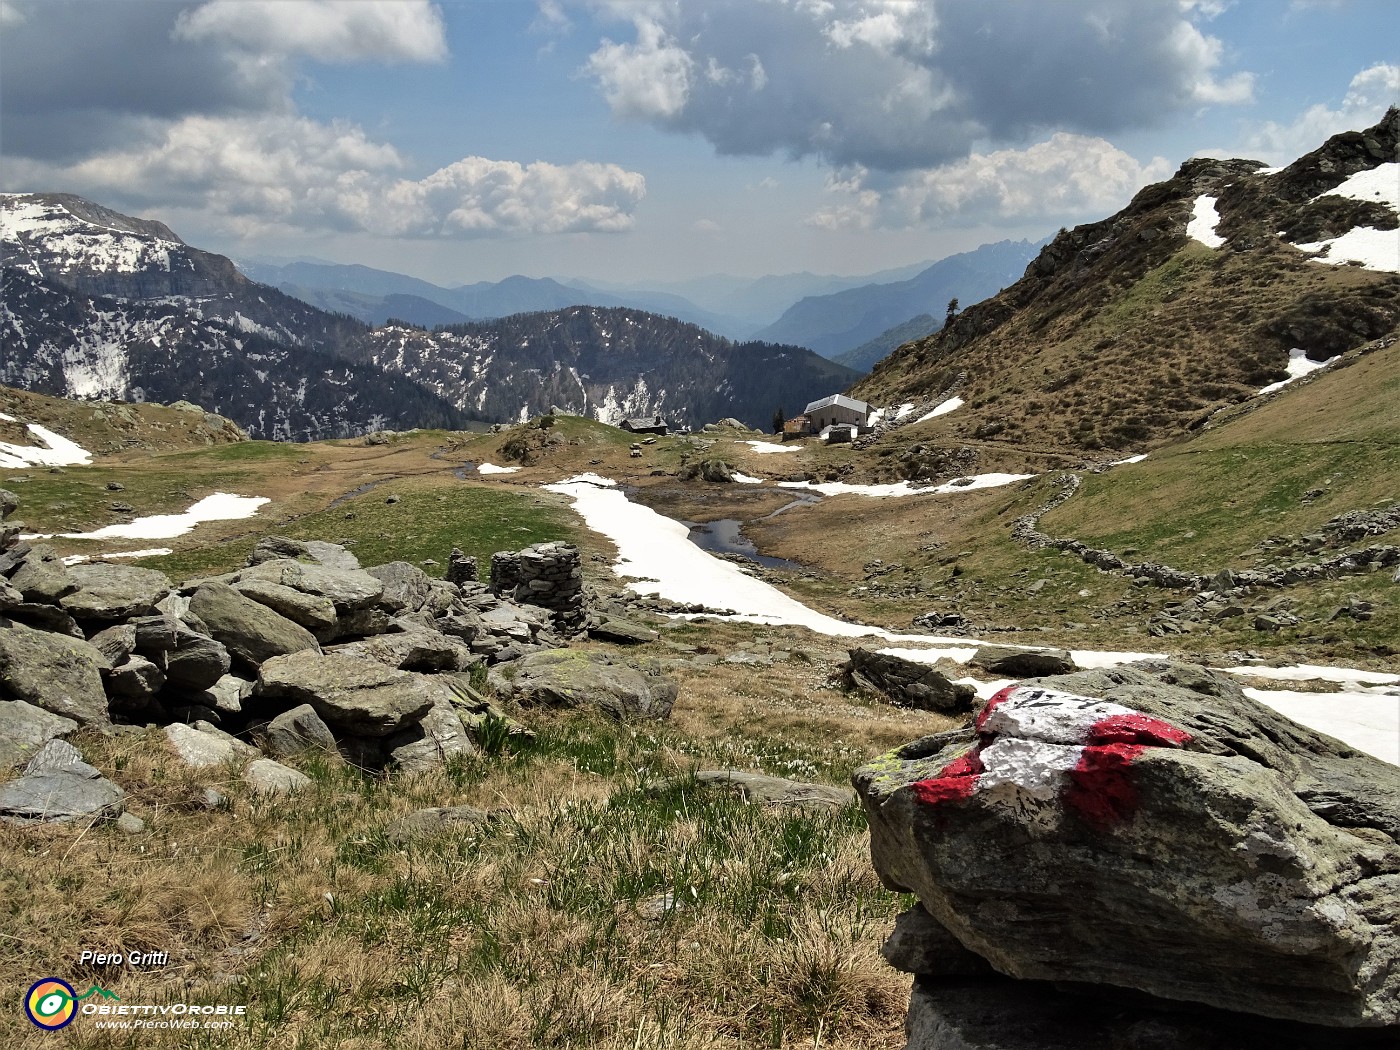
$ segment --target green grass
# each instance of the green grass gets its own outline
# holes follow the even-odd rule
[[[275,533],[298,539],[316,539],[345,544],[366,567],[400,559],[418,565],[430,559],[438,564],[422,566],[431,575],[442,576],[452,547],[477,557],[484,570],[488,570],[492,552],[519,549],[542,541],[580,539],[576,519],[560,506],[531,492],[457,484],[425,487],[391,481],[337,506],[302,516],[286,524],[265,526],[260,534]],[[228,543],[184,551],[138,563],[163,570],[178,580],[240,567],[256,541],[252,535]],[[398,503],[385,503],[390,496],[398,496]]]

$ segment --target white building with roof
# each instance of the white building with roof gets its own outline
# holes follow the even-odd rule
[[[835,424],[846,424],[859,428],[866,427],[870,411],[868,403],[840,394],[835,394],[808,404],[803,413],[809,418],[811,431],[818,433]]]

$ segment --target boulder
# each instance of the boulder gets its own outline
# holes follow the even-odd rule
[[[966,713],[972,710],[976,696],[973,686],[956,683],[931,666],[888,654],[857,648],[849,651],[849,659],[842,669],[843,680],[848,684],[882,693],[901,706],[950,714]]]
[[[106,687],[113,696],[130,699],[140,699],[154,696],[160,692],[166,681],[166,676],[152,661],[138,654],[134,654],[106,674]]]
[[[298,704],[310,704],[324,721],[334,729],[352,736],[385,737],[407,728],[425,715],[437,697],[446,694],[447,686],[420,675],[391,669],[376,661],[346,655],[325,655],[307,651],[269,659],[260,670],[256,694],[259,698],[282,698]]]
[[[118,624],[101,630],[86,640],[101,652],[110,666],[114,667],[122,663],[135,651],[136,641],[136,628],[129,624]]]
[[[1007,688],[989,702],[972,727],[909,744],[858,770],[854,778],[871,823],[872,857],[885,885],[917,894],[925,909],[964,946],[1010,977],[1107,985],[1281,1019],[1344,1027],[1400,1026],[1400,769],[1294,723],[1249,699],[1225,676],[1183,664],[1165,663],[1069,675]]]
[[[279,714],[255,733],[261,748],[269,755],[277,759],[289,758],[311,749],[332,753],[336,752],[336,742],[332,732],[309,704],[304,704]]]
[[[456,830],[464,830],[496,820],[491,813],[468,806],[421,808],[395,820],[386,828],[385,835],[390,842],[402,844]]]
[[[230,675],[224,675],[206,690],[213,700],[212,706],[221,716],[241,715],[243,702],[251,695],[254,686],[252,682]]]
[[[132,622],[136,632],[135,650],[160,668],[171,685],[182,689],[195,690],[208,689],[228,672],[231,665],[230,654],[226,647],[214,638],[191,629],[182,621],[170,616],[141,617]]]
[[[183,762],[190,767],[199,768],[222,765],[236,760],[247,753],[247,745],[239,746],[240,742],[227,734],[211,732],[181,723],[174,723],[165,727],[164,733],[168,742]]]
[[[198,587],[191,599],[190,610],[207,625],[212,636],[226,647],[231,654],[254,666],[274,657],[307,650],[319,651],[319,646],[314,636],[303,627],[239,593],[227,584],[207,581]]]
[[[63,597],[78,589],[79,584],[69,573],[58,554],[47,545],[35,544],[10,578],[10,584],[21,593],[26,601],[51,604],[55,604]]]
[[[995,973],[987,961],[965,947],[918,903],[896,916],[894,928],[882,947],[882,955],[893,968],[902,972],[926,976],[971,976],[988,975]]]
[[[60,716],[21,700],[0,700],[0,774],[4,773],[28,758],[49,740],[71,733],[79,726],[73,719]]]
[[[657,640],[659,636],[658,632],[629,620],[617,618],[610,618],[588,629],[590,637],[604,641],[627,645],[648,643]]]
[[[418,567],[403,561],[396,561],[387,564],[368,568],[366,572],[380,580],[384,588],[380,600],[380,605],[392,612],[420,610],[432,594],[432,579]]]
[[[981,646],[969,662],[998,678],[1024,678],[1060,675],[1073,673],[1079,669],[1067,651],[1052,649],[1043,650],[996,646]]]
[[[649,718],[663,719],[669,717],[678,692],[677,683],[655,667],[634,665],[617,660],[604,653],[565,649],[553,649],[526,655],[513,665],[514,674],[508,676],[512,697],[523,706],[593,707],[616,719]]]
[[[334,603],[327,597],[311,594],[264,579],[241,579],[232,585],[236,591],[312,631],[322,641],[334,636],[338,622]]]
[[[246,563],[251,567],[270,560],[285,559],[307,559],[332,568],[353,570],[361,568],[358,561],[344,546],[323,541],[300,541],[284,537],[270,536],[262,539],[256,544]]]
[[[326,652],[374,660],[394,669],[425,672],[466,670],[481,662],[468,645],[457,638],[419,628],[396,633],[382,634],[328,648]]]
[[[98,770],[86,763],[77,749],[61,740],[50,739],[31,759],[21,777],[0,786],[0,818],[9,823],[59,822],[81,818],[100,819],[118,817],[123,810],[125,794],[119,787],[101,776]]]
[[[105,725],[110,723],[107,699],[103,686],[101,670],[109,665],[99,650],[85,642],[70,637],[37,630],[0,618],[0,699],[22,700],[84,725]]]
[[[1084,1050],[1095,1046],[1120,1050],[1240,1050],[1257,1047],[1272,1050],[1378,1050],[1386,1044],[1363,1033],[1266,1019],[1202,1006],[1168,1002],[1138,993],[1107,993],[1098,987],[992,977],[919,978],[914,982],[906,1028],[906,1050]]]
[[[273,760],[264,758],[252,761],[245,770],[243,779],[255,794],[287,794],[301,789],[311,784],[310,778],[301,772]]]
[[[367,608],[377,602],[383,593],[384,585],[379,579],[361,569],[334,568],[319,564],[280,559],[261,563],[239,573],[239,583],[245,583],[257,580],[280,585],[311,595],[326,598],[332,602],[337,613]]]
[[[855,793],[846,787],[807,783],[746,771],[729,769],[713,771],[700,771],[695,774],[697,782],[703,785],[717,785],[735,789],[748,803],[814,809],[840,809],[855,801]]]
[[[161,571],[133,566],[92,562],[69,566],[67,572],[78,585],[78,589],[62,598],[59,603],[64,610],[77,619],[112,622],[152,613],[155,607],[172,589],[171,580]]]
[[[439,767],[449,758],[455,755],[469,754],[475,751],[461,717],[445,693],[435,699],[432,706],[419,722],[403,732],[387,738],[384,743],[389,762],[401,772],[410,774],[428,771]]]

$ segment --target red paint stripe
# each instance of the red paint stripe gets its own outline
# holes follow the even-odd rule
[[[983,733],[985,725],[997,706],[1010,699],[1012,694],[1021,686],[1015,685],[1005,687],[993,695],[975,720],[975,728],[979,734]]]
[[[974,748],[943,768],[936,777],[916,782],[910,785],[915,797],[921,802],[934,805],[946,802],[966,800],[974,793],[978,777],[985,771],[978,748]]]
[[[1166,722],[1141,713],[1108,716],[1089,727],[1084,743],[1089,746],[1116,744],[1137,744],[1147,746],[1181,747],[1192,740],[1191,735]]]
[[[1105,745],[1085,747],[1076,767],[1068,773],[1069,783],[1062,795],[1065,804],[1078,813],[1092,826],[1103,829],[1126,820],[1136,812],[1140,799],[1130,771],[1132,762],[1147,749],[1143,745],[1127,743],[1113,743]]]

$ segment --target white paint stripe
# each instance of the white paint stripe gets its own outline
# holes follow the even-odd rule
[[[1100,699],[1027,687],[1016,689],[993,709],[982,726],[985,732],[1056,744],[1081,744],[1093,725],[1107,717],[1136,714],[1132,709]]]

